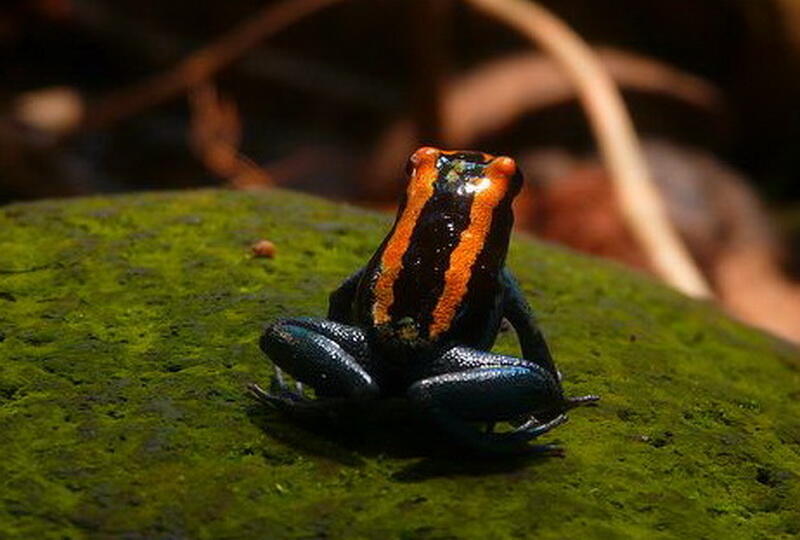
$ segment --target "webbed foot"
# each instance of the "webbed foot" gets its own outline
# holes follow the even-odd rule
[[[495,432],[492,426],[483,432],[472,423],[465,421],[450,413],[442,410],[430,410],[429,414],[435,422],[453,437],[455,441],[480,454],[489,455],[537,455],[555,457],[564,457],[564,449],[556,444],[531,445],[530,441],[544,434],[567,421],[566,415],[561,415],[545,423],[539,423],[532,421],[509,431]]]
[[[440,370],[449,365],[456,367],[470,366],[466,369],[438,373],[414,383],[408,390],[409,399],[419,406],[455,439],[482,453],[532,453],[561,456],[563,450],[552,445],[529,445],[529,441],[544,434],[566,421],[565,405],[560,386],[553,376],[546,369],[519,359],[457,347],[447,352],[438,366]],[[523,418],[511,431],[495,432],[495,422],[509,421],[515,418]],[[476,422],[486,423],[486,430],[482,431],[476,426]],[[543,421],[536,417],[536,411],[542,412]]]

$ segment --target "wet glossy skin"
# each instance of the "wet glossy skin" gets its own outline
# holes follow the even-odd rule
[[[409,186],[394,227],[366,267],[356,293],[356,324],[399,348],[436,349],[450,342],[483,349],[490,347],[500,323],[501,275],[513,219],[511,203],[521,187],[521,178],[509,158],[493,158],[483,153],[443,152],[432,149],[421,149],[409,161]]]
[[[409,160],[407,189],[393,227],[366,266],[349,278],[330,297],[328,319],[306,318],[280,320],[266,328],[260,346],[278,367],[315,389],[318,399],[312,400],[283,386],[277,396],[253,387],[259,398],[284,409],[323,406],[328,398],[366,401],[391,396],[405,396],[460,442],[484,452],[553,451],[552,447],[530,446],[526,442],[565,421],[567,408],[596,399],[592,396],[568,399],[563,396],[559,376],[543,337],[534,324],[530,308],[512,276],[504,267],[513,218],[511,205],[523,182],[513,160],[481,153],[420,148]],[[511,323],[520,339],[523,359],[489,353],[504,317]],[[511,431],[494,433],[494,422],[515,420],[519,425]],[[491,427],[484,432],[473,425],[479,421]]]

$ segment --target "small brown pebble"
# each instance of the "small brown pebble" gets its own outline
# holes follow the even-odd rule
[[[273,258],[276,253],[276,247],[271,241],[267,240],[260,240],[251,246],[251,250],[254,256],[258,258]]]

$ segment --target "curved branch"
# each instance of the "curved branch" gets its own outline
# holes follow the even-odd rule
[[[478,138],[501,131],[524,114],[575,99],[576,95],[574,86],[550,56],[539,51],[526,52],[493,59],[452,80],[444,89],[442,117],[444,144],[451,147],[465,147],[473,145]],[[602,47],[595,50],[595,54],[618,86],[624,89],[659,94],[672,98],[710,113],[717,113],[723,107],[723,99],[715,87],[701,78],[685,73],[655,59],[621,50]],[[390,193],[395,173],[415,147],[419,138],[414,136],[414,126],[411,118],[404,118],[394,123],[383,132],[369,158],[361,188],[367,200],[377,200]]]
[[[474,139],[477,135],[495,132],[508,125],[523,111],[537,109],[567,101],[575,96],[575,87],[549,55],[537,53],[526,53],[493,60],[455,81],[445,95],[444,127],[445,139],[448,143],[457,146]],[[722,99],[715,88],[700,78],[682,72],[654,59],[613,48],[596,48],[593,53],[618,87],[643,92],[660,93],[707,111],[720,110]]]
[[[623,215],[657,271],[666,282],[688,295],[696,297],[711,297],[711,290],[667,216],[665,205],[652,181],[630,118],[619,93],[610,76],[602,67],[587,44],[557,17],[534,2],[523,0],[466,0],[480,10],[502,21],[536,43],[556,60],[576,87],[579,97],[597,139],[599,148],[611,176]]]
[[[108,97],[91,109],[83,127],[101,128],[122,117],[129,116],[149,107],[177,96],[208,79],[258,44],[262,39],[275,34],[305,17],[340,0],[284,0],[277,3],[272,3],[217,40],[191,54],[175,67],[155,75],[133,86]]]

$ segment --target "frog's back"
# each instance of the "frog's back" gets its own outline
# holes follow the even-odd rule
[[[393,228],[368,264],[359,287],[356,316],[361,325],[372,329],[379,339],[416,348],[430,347],[438,342],[454,339],[461,344],[482,347],[490,346],[499,324],[502,293],[500,275],[504,262],[512,223],[511,202],[519,189],[508,177],[508,169],[495,170],[496,159],[486,154],[467,152],[444,152],[424,148],[417,153],[407,192]]]

